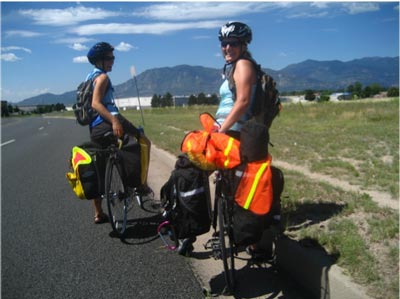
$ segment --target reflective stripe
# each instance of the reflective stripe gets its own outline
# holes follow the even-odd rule
[[[229,158],[229,154],[232,149],[233,145],[234,138],[232,137],[231,136],[228,140],[228,142],[227,146],[224,151],[224,155],[227,159],[224,162],[224,167],[228,168],[230,160]]]
[[[187,197],[193,196],[204,192],[204,187],[202,187],[188,191],[184,192],[179,192],[179,193],[182,198]]]
[[[73,168],[75,171],[77,167],[82,164],[90,164],[92,161],[92,159],[90,155],[83,149],[79,147],[75,146],[72,151],[72,162]]]
[[[268,166],[268,161],[264,163],[263,163],[257,172],[254,180],[249,193],[243,207],[245,209],[249,209],[249,207],[251,203],[255,193],[257,187],[259,182],[262,175],[265,171]]]

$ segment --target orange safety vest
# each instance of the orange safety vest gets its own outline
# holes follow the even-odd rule
[[[271,167],[272,158],[269,154],[267,158],[268,159],[264,160],[247,163],[243,172],[236,170],[236,175],[241,178],[235,194],[235,200],[237,204],[247,210],[249,210],[256,214],[263,215],[269,212],[272,204],[273,196],[272,176]]]

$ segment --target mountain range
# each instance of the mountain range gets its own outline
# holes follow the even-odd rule
[[[300,63],[290,65],[279,71],[262,68],[276,80],[279,92],[290,91],[300,91],[308,89],[315,90],[337,90],[344,89],[356,82],[360,82],[364,87],[376,83],[384,87],[399,86],[399,56],[395,57],[370,57],[344,62],[336,60],[332,61],[325,61],[307,60]],[[221,74],[223,70],[198,66],[180,65],[173,67],[164,67],[147,70],[140,74],[136,78],[140,96],[164,95],[168,92],[175,96],[180,95],[196,95],[202,92],[206,94],[218,93],[219,87],[222,82]],[[74,103],[76,98],[76,91],[74,90],[58,95],[48,93],[29,98],[18,103],[16,105],[25,106],[62,103],[68,106]],[[132,78],[127,81],[118,85],[114,85],[114,94],[116,98],[137,97],[135,82]]]

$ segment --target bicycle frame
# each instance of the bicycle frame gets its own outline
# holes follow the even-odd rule
[[[235,276],[234,259],[237,254],[237,250],[233,239],[232,222],[233,199],[229,176],[232,170],[226,171],[217,171],[215,183],[216,185],[214,201],[214,207],[212,213],[212,226],[214,230],[213,236],[205,245],[205,247],[212,250],[215,259],[222,259],[224,270],[224,276],[226,283],[226,287],[224,291],[225,294],[229,294],[233,292],[235,285]],[[217,226],[219,230],[217,232]]]

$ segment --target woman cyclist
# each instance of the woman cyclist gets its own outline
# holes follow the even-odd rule
[[[122,137],[125,133],[131,135],[143,137],[147,144],[149,158],[150,152],[150,148],[151,142],[143,135],[142,131],[138,130],[133,124],[120,114],[114,100],[112,84],[107,73],[111,71],[114,63],[115,57],[113,54],[114,48],[109,43],[103,42],[98,42],[88,52],[87,57],[90,63],[94,65],[94,69],[88,74],[86,80],[92,79],[94,88],[92,102],[92,107],[100,114],[93,120],[89,126],[91,140],[102,147],[107,147],[110,143],[110,139],[105,137],[106,132],[111,132],[118,137]],[[95,219],[95,224],[103,223],[108,221],[107,215],[103,212],[102,207],[101,198],[94,199]],[[152,192],[145,182],[142,194]]]
[[[240,141],[240,131],[245,121],[249,120],[251,116],[250,112],[251,106],[254,101],[257,82],[257,75],[255,65],[257,65],[248,49],[248,45],[252,42],[252,32],[249,26],[240,22],[229,22],[220,28],[218,37],[221,44],[221,48],[222,54],[225,60],[224,73],[225,79],[220,88],[220,102],[216,114],[216,120],[220,125],[219,132],[225,133]],[[253,257],[265,254],[256,244],[252,244],[246,247],[247,253]]]
[[[246,24],[238,22],[229,22],[220,28],[219,33],[219,39],[221,43],[221,51],[226,63],[224,67],[224,73],[225,79],[220,88],[220,94],[221,98],[218,109],[216,113],[216,119],[221,126],[219,132],[227,134],[235,138],[240,140],[240,132],[243,122],[250,118],[250,108],[254,98],[256,87],[256,72],[252,60],[252,56],[248,49],[248,45],[252,40],[252,31]],[[229,86],[232,81],[236,84],[233,86]],[[233,80],[229,80],[231,76]]]

